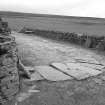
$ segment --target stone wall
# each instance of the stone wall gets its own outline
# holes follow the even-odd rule
[[[0,34],[0,105],[4,104],[4,103],[9,101],[9,100],[13,99],[16,94],[18,93],[19,89],[19,77],[17,65],[18,63],[17,64],[18,60],[17,51],[16,45],[15,38],[11,36],[7,36],[3,35]]]
[[[31,34],[39,36],[48,38],[61,41],[64,41],[76,44],[84,47],[89,48],[95,49],[101,51],[105,51],[105,38],[104,34],[103,36],[99,35],[101,36],[85,34],[85,33],[80,34],[73,32],[74,33],[66,32],[62,32],[51,30],[53,31],[49,30],[34,29],[24,27],[20,32],[20,33]]]

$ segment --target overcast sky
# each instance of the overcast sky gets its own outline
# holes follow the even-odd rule
[[[11,11],[24,12],[35,13],[50,14],[65,15],[74,16],[78,16],[99,17],[105,18],[105,0],[0,0],[0,10],[3,11]]]

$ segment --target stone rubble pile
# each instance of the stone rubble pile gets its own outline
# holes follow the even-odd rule
[[[1,105],[7,102],[8,101],[13,99],[15,95],[19,92],[19,74],[17,66],[18,59],[17,54],[17,49],[16,45],[15,38],[10,35],[11,34],[11,30],[9,29],[8,24],[7,22],[3,22],[1,18],[0,19],[0,105]]]
[[[16,39],[12,36],[11,35],[11,31],[9,27],[8,28],[8,24],[7,22],[3,22],[3,21],[0,17],[0,105],[5,105],[3,104],[10,102],[8,101],[14,100],[17,93],[19,92],[20,88],[20,71],[27,76],[29,75],[27,73],[24,66],[20,60],[18,56],[18,51],[17,46],[15,40]]]
[[[14,37],[13,39],[11,36],[6,38],[5,36],[4,38],[2,37],[3,40],[5,40],[4,42],[0,42],[0,103],[3,103],[14,98],[15,94],[18,93],[19,89],[19,78],[17,64],[18,59],[17,57],[17,53],[16,42],[14,41]],[[1,39],[1,35],[0,38]]]

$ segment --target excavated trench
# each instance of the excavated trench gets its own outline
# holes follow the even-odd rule
[[[23,91],[20,94],[18,98],[18,102],[17,105],[64,105],[105,105],[105,100],[104,102],[105,97],[104,92],[105,94],[105,73],[103,69],[102,73],[103,72],[102,74],[78,81],[75,79],[68,80],[64,81],[64,80],[52,82],[51,80],[46,80],[46,79],[38,81],[34,80],[30,81],[25,80],[22,84]],[[64,61],[67,62],[71,62],[71,60],[76,59],[78,62],[81,58],[82,59],[88,60],[93,62],[97,61],[100,63],[105,64],[105,57],[100,55],[98,55],[92,51],[70,44],[63,43],[44,38],[38,37],[33,35],[29,35],[17,33],[13,33],[14,37],[15,36],[19,51],[19,55],[24,64],[28,66],[31,65],[37,67],[39,66],[52,64],[54,62],[59,62],[63,63]],[[48,73],[47,77],[53,77],[52,80],[57,79],[61,76],[57,75],[55,76],[58,77],[58,78],[54,78],[51,74],[51,73],[48,72],[44,74],[46,75]],[[92,67],[96,67],[94,63]],[[42,70],[43,71],[44,71],[43,67]],[[101,72],[101,68],[99,68],[100,70]],[[37,70],[36,67],[35,70]],[[63,79],[63,77],[60,78]],[[42,73],[41,71],[40,74]]]
[[[92,58],[95,60],[96,57],[101,64],[102,63],[97,57],[99,56],[95,55],[96,54],[85,49],[78,48],[74,46],[63,44],[46,39],[25,35],[23,34],[13,33],[15,37],[11,36],[0,35],[0,104],[3,105],[7,104],[8,105],[10,100],[15,100],[15,95],[19,92],[20,86],[20,81],[18,64],[19,57],[18,59],[18,55],[19,53],[24,63],[26,63],[29,67],[30,63],[32,66],[47,65],[54,62],[59,62],[68,61],[72,58],[76,58],[80,57],[92,60],[90,59]],[[29,105],[30,101],[32,105],[36,104],[39,105],[45,104],[46,105],[59,105],[57,104],[64,105],[69,105],[67,104],[76,105],[85,105],[92,104],[96,105],[100,104],[104,104],[104,97],[105,97],[103,93],[105,92],[104,88],[105,86],[104,80],[104,76],[105,75],[104,73],[94,78],[91,78],[85,81],[75,81],[75,80],[50,83],[46,81],[43,81],[39,83],[35,82],[40,90],[40,94],[39,92],[38,94],[33,96],[32,99],[26,100],[24,104],[20,103],[18,104],[21,105]],[[23,98],[28,96],[28,94],[31,98],[31,95],[26,92]],[[18,43],[19,52],[18,53],[16,42]],[[37,90],[31,90],[31,93],[37,92]],[[25,84],[25,88],[27,88],[27,84]],[[37,87],[33,85],[33,87],[33,88]],[[98,104],[94,104],[95,101]],[[100,87],[100,83],[101,85],[103,87]],[[98,101],[101,99],[101,102]],[[16,41],[15,43],[15,39],[16,37]],[[29,83],[30,84],[32,85],[33,84]],[[85,100],[85,102],[82,101]],[[103,76],[103,81],[102,79]],[[24,84],[23,82],[22,85]]]

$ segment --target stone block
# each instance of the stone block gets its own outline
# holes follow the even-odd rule
[[[88,48],[90,48],[92,42],[91,38],[87,38],[85,43],[85,47]]]
[[[74,79],[72,77],[67,75],[60,71],[59,71],[56,69],[50,66],[36,66],[35,69],[38,73],[40,73],[41,76],[44,76],[42,77],[50,81],[56,81],[69,80]]]
[[[79,63],[64,63],[66,64],[60,63],[52,63],[54,64],[50,64],[55,68],[56,68],[64,73],[69,75],[73,77],[78,80],[85,79],[91,76],[95,76],[100,74],[103,72],[89,67],[84,66]]]

